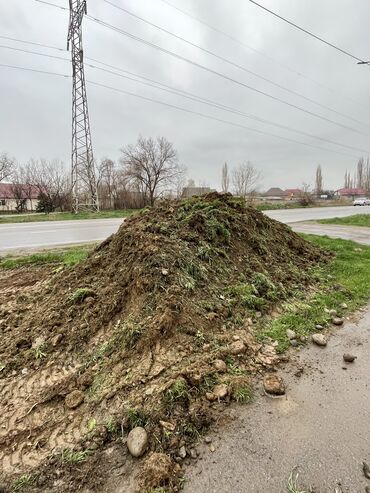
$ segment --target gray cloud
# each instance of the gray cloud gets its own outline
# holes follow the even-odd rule
[[[106,156],[118,159],[120,147],[136,140],[138,135],[164,135],[177,146],[181,160],[188,168],[189,177],[216,187],[220,184],[221,165],[226,160],[231,167],[249,159],[261,170],[264,186],[296,187],[305,182],[313,184],[315,168],[319,162],[323,167],[324,185],[334,188],[341,186],[345,169],[353,169],[361,152],[347,150],[197,103],[87,67],[87,79],[253,128],[336,151],[340,154],[312,148],[231,126],[91,85],[87,86],[94,148],[97,159]],[[369,83],[369,67],[362,66],[263,12],[246,0],[215,1],[211,0],[170,0],[174,4],[233,36],[266,56],[240,45],[185,16],[158,0],[111,0],[116,3],[179,35],[278,83],[367,124],[370,110]],[[328,139],[367,150],[367,137],[310,116],[136,42],[86,19],[84,23],[84,43],[85,55],[239,109],[266,119]],[[62,78],[0,67],[0,148],[23,161],[31,157],[60,158],[68,164],[70,151],[71,80]],[[299,2],[263,0],[263,4],[365,59],[370,36],[365,20],[370,16],[370,5],[364,0],[355,3],[344,0],[303,0]],[[102,0],[89,0],[89,14],[268,93],[370,135],[370,127],[356,123],[277,88],[163,33],[113,8]],[[30,0],[15,0],[0,3],[0,34],[65,48],[68,13]],[[0,48],[0,63],[71,74],[70,63]],[[0,40],[0,44],[69,58],[69,54]],[[67,7],[68,1],[53,0]]]

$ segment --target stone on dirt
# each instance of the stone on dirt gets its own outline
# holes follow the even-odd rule
[[[319,324],[316,324],[315,326],[316,330],[323,330],[324,328],[325,327]]]
[[[290,340],[290,342],[291,346],[296,347],[298,346],[298,341],[295,339],[294,339]]]
[[[335,319],[334,317],[332,321],[333,323],[333,324],[338,326],[342,325],[344,321],[343,318],[335,317]]]
[[[216,399],[222,399],[226,397],[228,393],[228,388],[226,384],[218,384],[220,385],[216,385],[213,390],[213,394],[215,395]]]
[[[148,436],[146,430],[142,427],[136,427],[131,430],[127,437],[127,446],[129,451],[132,456],[138,458],[142,456],[145,452],[147,448],[148,442]]]
[[[327,344],[327,339],[324,335],[319,333],[316,333],[312,335],[312,341],[317,345],[322,346],[326,346]]]
[[[268,374],[264,376],[263,385],[265,390],[268,394],[277,395],[284,395],[285,393],[285,385],[283,379],[279,375],[275,374]]]
[[[225,372],[227,371],[227,367],[226,363],[222,360],[218,359],[219,360],[215,360],[213,364],[214,368],[219,372]]]
[[[288,338],[289,339],[291,340],[296,339],[296,332],[290,329],[287,329],[286,333]]]
[[[350,363],[354,362],[357,357],[349,353],[345,353],[344,355],[343,353],[343,360],[346,362],[350,362]]]
[[[79,390],[75,390],[71,392],[65,397],[65,403],[68,408],[72,409],[76,408],[83,403],[85,396],[83,392]]]
[[[185,459],[187,455],[187,452],[185,446],[181,446],[178,452],[178,456],[182,459]]]
[[[246,347],[243,341],[239,340],[234,342],[230,345],[230,353],[234,355],[236,355],[244,353],[246,351]]]

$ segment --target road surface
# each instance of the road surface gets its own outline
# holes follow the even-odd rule
[[[370,480],[364,477],[361,462],[365,461],[370,465],[369,425],[370,417],[370,307],[358,323],[348,323],[332,335],[326,348],[311,345],[299,351],[293,350],[304,369],[301,377],[294,376],[297,367],[291,363],[281,374],[288,386],[286,396],[273,399],[264,395],[261,389],[253,405],[234,408],[228,428],[222,430],[222,435],[211,435],[215,453],[208,451],[206,444],[201,447],[202,460],[195,463],[186,472],[184,493],[219,493],[223,492],[244,493],[287,493],[288,478],[294,469],[299,473],[298,487],[290,492],[343,493],[365,493],[365,486],[370,486]],[[342,356],[346,351],[357,356],[355,363],[345,365]]]
[[[89,242],[100,241],[116,231],[122,222],[122,219],[94,219],[92,220],[58,221],[26,223],[0,224],[0,252],[3,253],[48,247],[78,244]],[[370,207],[349,207],[332,207],[267,211],[266,215],[282,222],[292,224],[302,221],[334,217],[342,217],[362,213],[370,214]]]

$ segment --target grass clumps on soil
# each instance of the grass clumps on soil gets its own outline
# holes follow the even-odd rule
[[[314,288],[317,282],[317,266],[331,258],[329,254],[291,231],[287,226],[270,219],[231,194],[212,194],[179,201],[163,201],[153,208],[129,217],[117,232],[92,251],[86,259],[70,269],[58,273],[36,293],[32,306],[5,314],[7,326],[13,328],[3,334],[0,358],[5,367],[1,374],[6,376],[27,366],[29,371],[43,372],[47,364],[64,366],[66,362],[77,369],[64,385],[53,385],[44,404],[51,418],[45,425],[45,431],[50,433],[61,424],[56,420],[64,405],[64,396],[76,388],[85,394],[84,404],[77,410],[88,420],[102,414],[101,424],[106,422],[106,411],[118,418],[124,436],[133,427],[144,426],[149,436],[149,453],[164,454],[173,460],[181,446],[197,439],[217,417],[218,409],[232,400],[247,404],[253,397],[252,376],[277,361],[269,338],[261,345],[256,339],[255,322],[271,312],[276,303],[289,302],[291,296]],[[33,341],[42,335],[48,358],[28,359],[28,353]],[[159,487],[172,489],[171,480],[164,475],[161,484],[145,483],[147,489]],[[86,444],[75,450],[90,449]],[[87,457],[81,467],[91,460]],[[162,457],[164,466],[169,462]]]
[[[351,226],[370,227],[370,214],[360,214],[344,217],[338,217],[318,220],[319,223],[326,224],[330,224],[347,225]]]
[[[35,266],[55,264],[61,267],[66,266],[66,267],[73,266],[86,259],[91,248],[92,247],[79,247],[81,248],[76,248],[58,251],[41,252],[23,256],[7,256],[3,258],[0,258],[0,269],[13,269],[24,266]]]
[[[312,273],[317,281],[315,290],[303,291],[297,291],[291,299],[282,303],[280,316],[266,324],[260,335],[261,339],[268,337],[278,341],[278,352],[286,350],[290,344],[286,331],[290,329],[295,331],[298,337],[305,338],[315,331],[315,324],[326,326],[331,323],[332,317],[328,310],[336,310],[338,316],[343,316],[348,312],[353,311],[368,302],[370,295],[370,247],[359,245],[350,241],[310,235],[303,236],[324,250],[335,253],[335,256],[331,262],[321,264],[313,269]]]
[[[77,214],[69,212],[61,212],[45,214],[20,214],[22,215],[13,214],[5,215],[0,217],[0,224],[11,223],[39,222],[52,221],[78,220],[93,219],[121,218],[129,216],[139,211],[136,209],[125,209],[121,210],[117,210],[94,212],[85,211],[77,213]]]
[[[31,476],[26,474],[21,476],[12,482],[11,491],[14,492],[19,492],[23,491],[32,485],[33,481],[33,479]]]

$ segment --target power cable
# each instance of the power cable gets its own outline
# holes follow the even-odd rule
[[[340,112],[317,101],[302,94],[273,81],[272,80],[257,73],[216,53],[188,40],[158,25],[153,23],[129,10],[118,5],[109,0],[103,0],[104,2],[121,11],[171,36],[187,44],[200,50],[205,53],[214,57],[257,78],[266,82],[280,89],[303,99],[320,107],[361,125],[368,126],[370,129],[370,125],[364,123],[344,113]]]
[[[273,11],[253,0],[248,0],[252,3],[267,12],[287,23],[293,27],[299,30],[321,42],[353,59],[362,63],[366,63],[364,59],[360,58],[341,48],[313,33],[307,30],[293,22],[287,19]]]
[[[212,74],[255,92],[275,101],[276,101],[322,120],[333,124],[364,136],[368,137],[369,135],[343,124],[330,119],[311,111],[272,95],[247,84],[208,67],[185,57],[139,37],[125,31],[97,18],[87,15],[86,18],[118,33],[143,44],[150,47],[197,67]]]

